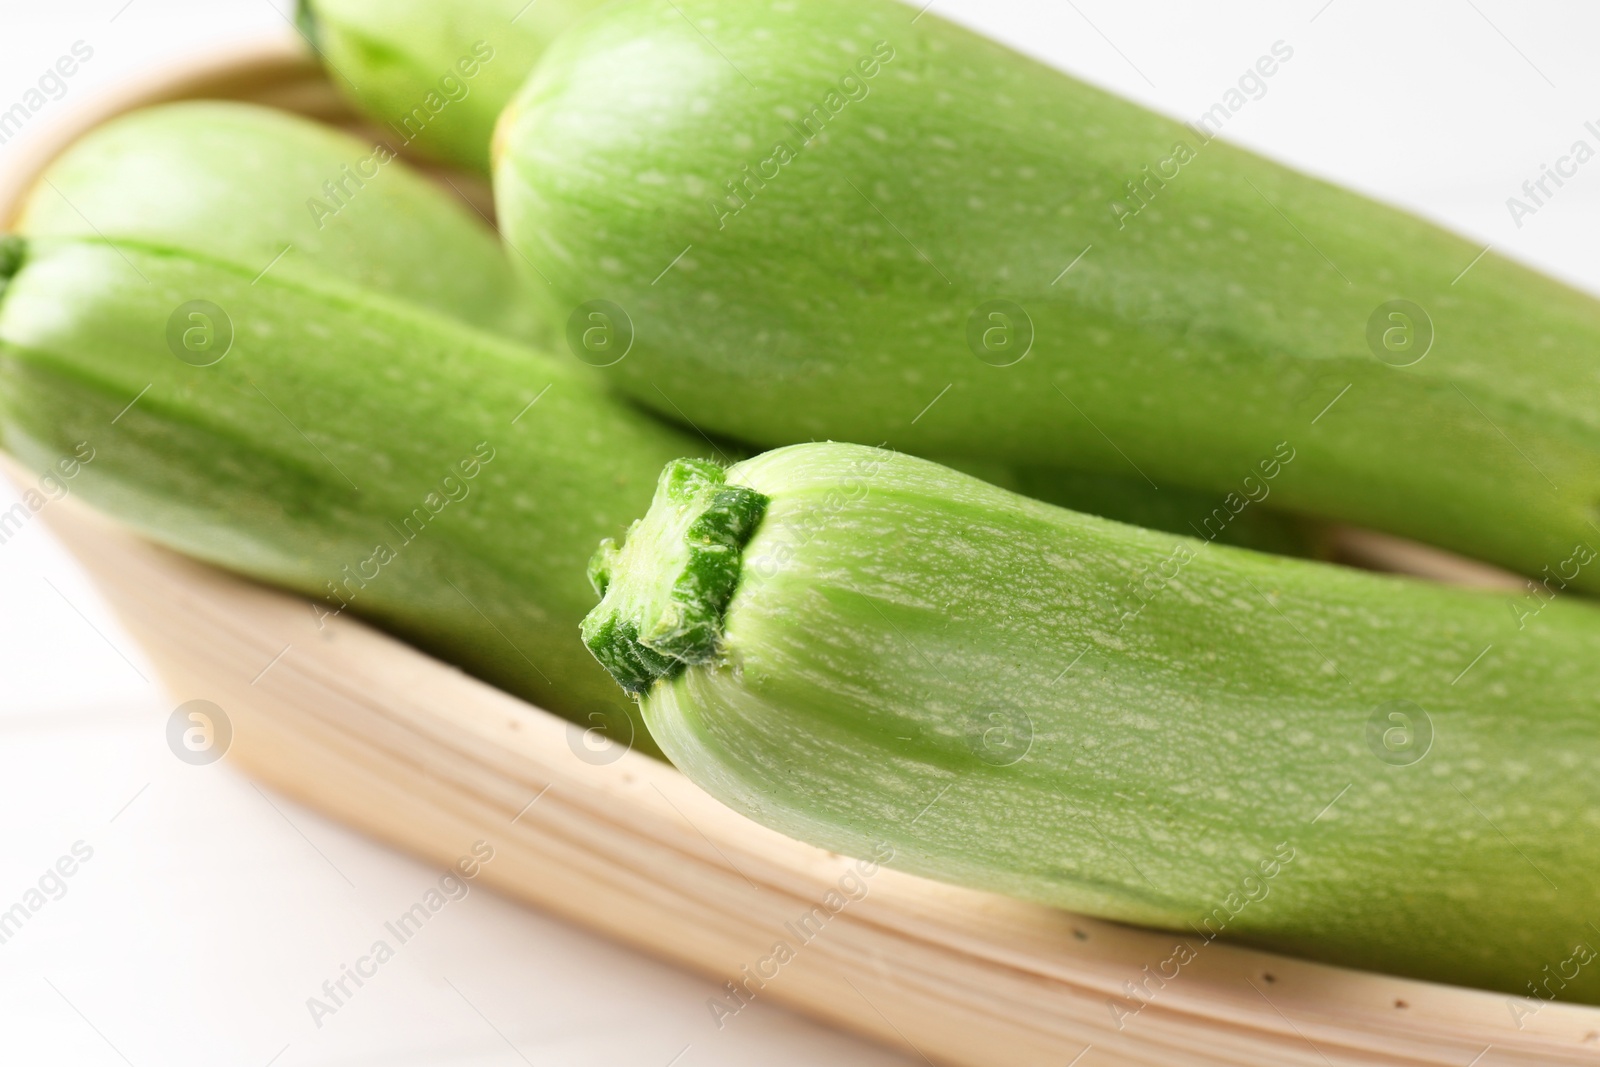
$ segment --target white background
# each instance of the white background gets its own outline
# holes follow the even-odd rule
[[[193,769],[167,751],[162,730],[174,703],[67,556],[36,522],[0,550],[0,911],[8,907],[79,839],[95,850],[67,888],[0,950],[0,1063],[100,1065],[538,1065],[895,1064],[901,1059],[758,1003],[718,1033],[703,1005],[712,985],[478,890],[450,905],[335,1017],[314,1028],[304,1000],[435,880],[437,873],[257,787],[222,764]],[[1197,119],[1280,39],[1295,55],[1226,127],[1226,137],[1417,211],[1592,291],[1600,293],[1600,159],[1591,164],[1518,229],[1505,201],[1571,145],[1600,114],[1600,7],[1501,0],[1259,2],[940,0],[932,8],[1181,119]],[[10,107],[75,40],[91,43],[96,55],[18,139],[0,148],[0,168],[51,122],[132,74],[191,60],[229,43],[291,34],[285,15],[268,0],[0,0],[0,110]],[[0,480],[0,510],[16,491]]]

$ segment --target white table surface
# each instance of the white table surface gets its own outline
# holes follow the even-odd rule
[[[21,929],[0,943],[0,1063],[101,1065],[630,1065],[889,1065],[908,1061],[759,1002],[719,1032],[704,1005],[714,985],[478,889],[448,906],[334,1016],[315,1026],[305,1002],[435,881],[439,873],[258,787],[222,762],[197,768],[176,760],[165,744],[164,724],[175,703],[72,562],[36,520],[0,550],[0,913],[19,900],[79,841],[93,853]],[[1481,242],[1600,293],[1600,160],[1579,172],[1538,214],[1515,226],[1505,200],[1579,138],[1600,148],[1599,66],[1600,8],[1575,2],[1315,0],[1194,5],[1168,0],[1119,5],[1111,0],[938,0],[933,8],[1179,118],[1194,120],[1280,39],[1295,55],[1226,127],[1226,137],[1435,218]],[[0,147],[0,168],[52,121],[126,77],[232,42],[288,33],[287,0],[0,0],[0,112],[76,41],[88,42],[95,55],[19,137]],[[0,480],[0,511],[12,504],[17,490]]]

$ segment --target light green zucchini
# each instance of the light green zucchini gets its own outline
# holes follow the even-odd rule
[[[389,150],[282,111],[235,103],[200,101],[162,105],[127,114],[92,131],[56,161],[24,207],[15,229],[29,236],[104,238],[201,253],[252,273],[311,282],[317,279],[385,292],[414,305],[515,336],[536,336],[535,320],[514,296],[517,282],[494,235],[470,209],[403,164]]]
[[[628,0],[601,11],[554,44],[501,122],[496,179],[502,231],[541,273],[528,290],[555,322],[587,300],[609,300],[628,314],[636,339],[631,354],[604,373],[641,403],[762,446],[823,439],[889,444],[904,451],[1094,469],[1225,495],[1281,440],[1299,453],[1273,491],[1283,509],[1392,531],[1538,575],[1600,535],[1600,303],[1417,218],[1281,166],[1103,92],[924,12],[915,22],[891,0],[820,0],[787,6],[728,0]],[[1585,568],[1573,584],[1600,590],[1600,568]]]
[[[1545,993],[1548,971],[1597,938],[1592,907],[1600,888],[1600,609],[1574,598],[1535,602],[1249,552],[1092,518],[1012,494],[924,460],[856,445],[793,445],[724,469],[694,460],[669,466],[647,516],[593,564],[602,602],[583,624],[586,640],[624,686],[641,694],[646,722],[671,761],[708,791],[755,820],[817,846],[862,856],[887,841],[897,866],[920,874],[1121,920],[1172,929],[1191,957],[1218,935],[1331,962],[1540,996],[1600,1001],[1600,973],[1586,971]]]
[[[653,751],[627,718],[634,712],[573,636],[591,600],[583,569],[596,539],[617,532],[646,505],[659,467],[679,453],[711,448],[606,395],[588,372],[461,321],[467,312],[495,321],[506,271],[498,249],[481,226],[395,160],[322,229],[307,228],[304,204],[332,165],[362,149],[358,142],[299,121],[239,106],[186,105],[124,118],[81,144],[47,173],[25,215],[26,235],[7,239],[0,255],[0,438],[7,450],[42,471],[87,442],[94,458],[73,477],[70,490],[153,539],[224,567],[307,594],[318,619],[349,610],[508,690]],[[59,202],[75,204],[96,230],[81,235]]]
[[[382,124],[391,142],[482,173],[488,172],[491,137],[498,114],[524,81],[541,54],[558,34],[605,1],[595,0],[299,0],[297,22],[329,70],[330,79],[365,113]]]

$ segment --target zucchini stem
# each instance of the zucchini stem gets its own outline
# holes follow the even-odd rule
[[[589,566],[589,577],[601,601],[582,622],[583,643],[625,690],[636,696],[645,693],[659,677],[675,678],[686,666],[710,662],[717,657],[726,609],[737,587],[742,567],[742,551],[764,516],[769,498],[748,488],[726,484],[726,470],[707,460],[681,459],[670,463],[661,475],[649,513],[631,526],[621,547],[612,538],[604,540]]]

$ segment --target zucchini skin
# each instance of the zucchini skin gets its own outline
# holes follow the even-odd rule
[[[742,549],[742,578],[726,609],[715,659],[677,664],[646,689],[642,706],[653,735],[675,765],[714,795],[754,820],[816,845],[857,856],[886,840],[903,870],[1105,917],[1172,929],[1193,952],[1218,935],[1324,961],[1528,994],[1579,942],[1593,944],[1592,904],[1600,887],[1600,725],[1596,718],[1600,609],[1561,597],[1520,626],[1514,598],[1292,560],[1126,526],[1039,503],[916,458],[855,446],[816,443],[780,449],[732,466],[725,482],[766,498],[766,515]],[[585,628],[611,620],[654,633],[683,553],[656,549],[667,513],[660,491],[649,515],[609,559],[608,592]],[[1411,733],[1381,741],[1394,700],[1416,704]],[[1600,1001],[1600,980],[1583,973],[1558,993],[1569,1000]]]
[[[415,0],[299,0],[298,22],[329,70],[330,79],[365,114],[384,125],[387,137],[399,148],[402,144],[443,161],[487,175],[495,121],[553,38],[605,0]]]
[[[719,0],[634,0],[607,8],[555,44],[501,122],[495,184],[504,233],[553,284],[529,289],[552,318],[599,297],[625,307],[638,332],[634,353],[604,373],[643,405],[660,407],[659,387],[698,425],[766,446],[821,439],[883,442],[912,453],[1094,468],[1223,495],[1279,440],[1301,455],[1274,492],[1284,510],[1391,531],[1534,575],[1566,558],[1575,539],[1594,539],[1600,476],[1600,303],[1500,256],[1481,247],[1416,218],[1243,151],[1066,76],[926,13],[912,24],[891,0],[826,0],[786,6]],[[1422,306],[1432,324],[1432,350],[1410,367],[1379,361],[1367,338],[1384,305],[1400,298]],[[1032,350],[1010,366],[989,365],[969,348],[968,331],[992,299],[1018,304],[1032,321]],[[1112,208],[1180,143],[1194,153],[1133,218]],[[822,107],[821,133],[808,142],[796,127]],[[1589,568],[1575,584],[1600,590],[1600,568]]]
[[[507,338],[520,328],[504,310],[512,277],[491,234],[462,207],[394,160],[318,229],[304,203],[342,165],[373,148],[302,120],[243,105],[184,104],[132,114],[92,134],[53,166],[24,215],[25,236],[0,238],[0,379],[0,443],[25,463],[43,471],[86,440],[95,456],[71,482],[74,493],[154,540],[239,573],[304,593],[318,615],[348,610],[509,691],[654,753],[632,703],[622,697],[573,636],[592,599],[583,568],[596,540],[618,534],[644,508],[661,464],[707,445],[609,396],[591,373]],[[195,299],[217,304],[231,321],[232,348],[212,366],[191,366],[168,347],[174,310]]]
[[[1157,490],[1141,479],[1115,474],[930,456],[924,457],[1013,492],[1068,509],[1165,532],[1193,534],[1205,540],[1302,558],[1326,558],[1333,552],[1330,534],[1319,523],[1262,506],[1271,495],[1273,480],[1259,474],[1249,483],[1259,500],[1236,493],[1230,507],[1211,494],[1170,485]]]

